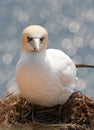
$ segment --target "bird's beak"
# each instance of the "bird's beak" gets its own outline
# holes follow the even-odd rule
[[[39,39],[41,38],[33,38],[32,40],[28,39],[29,40],[28,43],[32,46],[35,51],[39,51],[40,47],[41,40]]]
[[[41,42],[39,38],[35,38],[33,39],[34,43],[33,45],[34,47],[33,46],[34,50],[39,51],[40,47],[40,42]]]

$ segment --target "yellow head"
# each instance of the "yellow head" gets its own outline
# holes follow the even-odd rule
[[[46,30],[42,27],[38,25],[32,25],[27,27],[23,30],[22,35],[22,49],[25,51],[37,52],[45,50],[46,48],[48,38],[48,34]]]

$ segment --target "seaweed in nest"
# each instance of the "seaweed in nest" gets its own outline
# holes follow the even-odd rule
[[[26,123],[31,124],[33,121],[36,122],[45,124],[50,125],[54,124],[55,126],[58,124],[61,130],[65,129],[65,128],[69,130],[80,130],[91,129],[93,130],[94,128],[94,101],[93,99],[88,97],[80,92],[77,92],[73,93],[65,104],[61,106],[62,105],[58,105],[53,107],[45,107],[29,103],[29,102],[24,99],[21,95],[22,94],[12,94],[8,96],[7,96],[0,100],[0,124],[24,124]]]

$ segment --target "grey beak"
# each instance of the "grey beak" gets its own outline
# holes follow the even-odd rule
[[[33,46],[34,50],[39,51],[40,47],[40,42],[41,42],[39,38],[34,38],[33,41]]]

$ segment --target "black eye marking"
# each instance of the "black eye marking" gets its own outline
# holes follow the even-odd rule
[[[28,35],[27,40],[29,44],[30,41],[34,41],[35,38],[39,38],[42,44],[42,41],[43,43],[44,37],[40,37],[42,38],[38,37],[29,37]]]
[[[34,39],[30,37],[27,37],[27,39],[28,43]]]
[[[41,39],[40,37],[41,44],[43,42],[44,38],[43,36]]]

